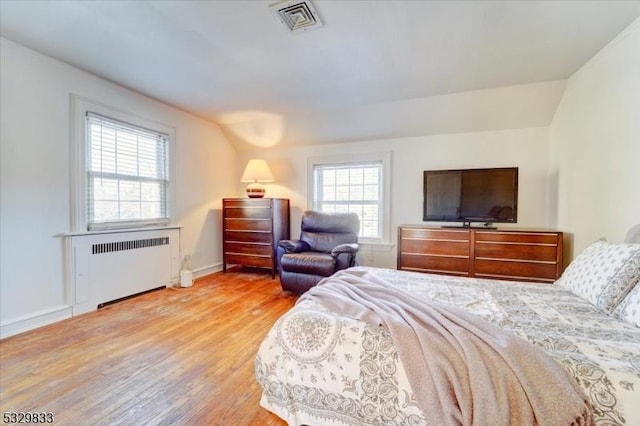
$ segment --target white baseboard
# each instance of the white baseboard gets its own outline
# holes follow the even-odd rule
[[[218,263],[204,267],[193,270],[194,278],[198,278],[218,272],[222,271],[222,263]]]
[[[220,262],[215,264],[195,269],[192,271],[194,280],[195,279],[216,273],[222,271],[222,263]],[[180,277],[173,277],[171,283],[166,287],[180,287]]]
[[[0,339],[8,337],[27,331],[72,317],[72,307],[68,305],[61,305],[21,317],[0,323]]]

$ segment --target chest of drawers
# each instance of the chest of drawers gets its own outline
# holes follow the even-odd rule
[[[280,240],[289,239],[289,199],[263,198],[258,199],[240,198],[224,198],[223,203],[223,271],[226,272],[229,265],[240,265],[248,267],[269,269],[273,278],[277,270],[276,259],[276,246]]]
[[[417,225],[404,225],[399,227],[398,234],[399,247],[398,252],[398,269],[462,276],[550,283],[560,277],[562,270],[563,233],[549,230],[510,230],[456,229],[429,227]]]

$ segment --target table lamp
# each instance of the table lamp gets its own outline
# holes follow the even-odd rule
[[[265,188],[262,182],[274,182],[273,176],[265,160],[261,159],[250,159],[241,178],[241,182],[250,182],[246,189],[247,194],[249,198],[262,198],[265,194]]]

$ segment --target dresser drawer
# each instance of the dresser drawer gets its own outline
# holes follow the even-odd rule
[[[557,245],[558,241],[558,234],[554,233],[536,232],[512,232],[498,231],[494,232],[490,231],[475,231],[475,241],[515,242],[537,243]]]
[[[474,276],[481,278],[492,278],[503,279],[508,278],[518,280],[529,281],[533,280],[551,282],[555,280],[557,267],[555,263],[543,263],[516,261],[490,260],[480,259],[476,258],[474,266],[475,267]]]
[[[225,210],[224,214],[227,219],[232,218],[255,219],[264,219],[271,220],[271,208],[268,206],[263,207],[255,206],[248,207],[225,207]]]
[[[555,262],[557,254],[557,246],[551,245],[516,243],[507,242],[503,243],[480,241],[476,241],[475,250],[475,255],[477,259],[486,258],[503,259],[545,261]]]
[[[469,256],[469,245],[468,241],[451,241],[444,243],[440,241],[415,239],[404,239],[402,242],[402,254],[413,253],[429,254],[448,255],[454,255]]]
[[[241,231],[234,231],[224,230],[224,241],[229,242],[233,241],[240,242],[269,243],[271,243],[272,236],[271,232],[265,231],[253,231],[249,230]]]
[[[265,257],[248,254],[225,254],[225,260],[226,264],[233,264],[252,267],[263,268],[273,268],[273,260],[271,256],[267,256]]]
[[[401,269],[410,270],[421,270],[427,272],[450,273],[458,275],[468,275],[469,267],[469,257],[463,257],[433,256],[432,255],[416,254],[409,254],[403,253],[401,256]]]
[[[224,226],[225,230],[234,231],[266,231],[271,232],[272,228],[272,221],[268,219],[252,219],[230,218],[225,218],[224,222]]]
[[[258,199],[243,198],[239,199],[223,199],[223,208],[228,208],[233,207],[240,208],[249,207],[247,208],[266,207],[272,207],[271,199],[263,198],[265,199]],[[288,206],[288,200],[287,203]]]
[[[400,237],[402,240],[409,239],[418,239],[442,241],[444,242],[449,241],[457,241],[455,240],[469,242],[470,234],[468,230],[449,230],[437,229],[415,228],[401,228]]]
[[[225,253],[227,254],[231,253],[238,254],[251,254],[259,256],[271,256],[272,250],[271,244],[257,243],[235,242],[229,242],[231,241],[225,243]]]

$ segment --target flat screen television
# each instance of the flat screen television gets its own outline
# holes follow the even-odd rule
[[[491,223],[517,223],[518,177],[518,167],[498,168],[424,171],[424,184],[423,221],[453,222],[463,222],[463,226],[471,226],[471,222],[483,222],[487,225]]]

